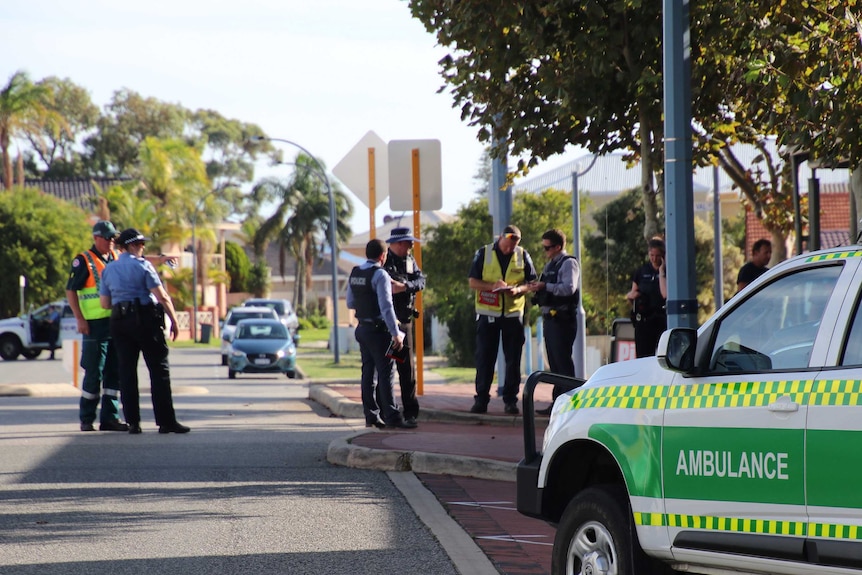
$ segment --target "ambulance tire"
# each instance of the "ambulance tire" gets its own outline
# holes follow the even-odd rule
[[[669,572],[663,565],[650,561],[639,547],[623,489],[605,485],[585,489],[569,503],[558,526],[553,549],[551,573],[555,575],[576,575],[582,573],[616,573],[620,575],[642,575]]]

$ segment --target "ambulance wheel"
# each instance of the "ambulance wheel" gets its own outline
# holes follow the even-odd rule
[[[637,546],[636,536],[633,541],[634,527],[630,519],[623,491],[606,486],[585,489],[569,503],[559,524],[554,543],[551,572],[555,575],[578,575],[588,573],[607,575],[624,575],[640,573],[635,567],[633,548]],[[643,553],[638,547],[637,551],[642,557]]]
[[[8,361],[16,360],[21,352],[22,348],[20,340],[14,335],[6,335],[0,338],[0,357]]]

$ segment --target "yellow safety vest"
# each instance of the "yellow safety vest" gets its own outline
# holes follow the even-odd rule
[[[107,263],[101,258],[93,256],[90,250],[81,253],[87,263],[89,274],[86,282],[83,288],[77,292],[81,311],[85,319],[90,320],[109,318],[111,314],[111,310],[102,309],[99,299],[99,289],[101,281],[101,275]],[[117,259],[115,253],[112,249],[109,253],[113,259]]]
[[[485,255],[483,266],[482,280],[491,283],[504,279],[508,285],[513,286],[523,284],[525,277],[525,259],[523,247],[517,246],[512,255],[504,278],[502,272],[502,268],[492,243],[484,247]],[[491,316],[519,317],[523,315],[526,299],[524,293],[514,296],[506,292],[477,291],[475,297],[475,308],[477,314]]]

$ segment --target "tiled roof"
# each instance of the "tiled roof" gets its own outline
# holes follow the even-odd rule
[[[848,183],[820,183],[820,245],[821,249],[846,245],[850,245],[849,229],[850,223],[850,192]],[[770,239],[770,235],[753,212],[747,212],[746,217],[746,261],[750,255],[752,247],[755,241],[762,238]],[[801,195],[807,195],[807,187],[803,187]],[[821,170],[817,170],[818,178]],[[807,229],[802,232],[807,234]]]
[[[132,180],[129,178],[80,178],[76,179],[53,180],[45,179],[26,179],[24,185],[26,187],[39,189],[46,193],[74,204],[89,212],[93,211],[97,206],[98,193],[94,183],[104,190],[112,186]]]

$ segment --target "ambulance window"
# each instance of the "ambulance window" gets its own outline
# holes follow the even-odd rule
[[[711,354],[709,370],[715,373],[732,373],[807,368],[821,319],[841,271],[841,266],[811,268],[781,277],[763,287],[723,318],[718,326]]]
[[[840,365],[847,366],[862,365],[862,310],[860,310],[860,299],[857,303],[852,322],[850,326],[850,331],[846,341]]]

